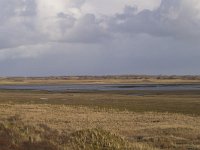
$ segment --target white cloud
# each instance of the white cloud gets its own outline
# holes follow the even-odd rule
[[[109,15],[122,12],[123,8],[127,6],[129,7],[136,6],[140,9],[151,9],[150,13],[159,5],[159,0],[144,1],[134,0],[127,0],[123,1],[119,0],[112,1],[101,1],[101,3],[95,0],[94,1],[84,0],[60,0],[56,2],[52,1],[42,0],[16,0],[15,2],[11,1],[2,0],[0,6],[6,6],[1,9],[1,17],[3,24],[0,28],[0,31],[4,33],[0,35],[1,43],[0,47],[4,48],[9,47],[38,43],[55,41],[76,42],[91,42],[89,41],[98,42],[95,40],[101,40],[110,36],[111,37],[113,33],[109,33],[111,32],[106,29],[113,27],[109,25],[108,20],[111,20]],[[105,15],[99,18],[95,15],[97,14]],[[138,19],[132,18],[135,16],[130,16],[130,20],[134,19],[133,21]],[[94,18],[93,21],[87,18]],[[128,21],[128,25],[132,25]],[[90,5],[90,8],[85,7]],[[142,24],[144,22],[138,22]],[[86,13],[91,13],[90,15]],[[109,7],[112,6],[112,9]],[[114,27],[116,26],[114,23]]]
[[[81,8],[81,10],[85,13],[93,13],[97,15],[113,15],[117,13],[121,13],[123,10],[125,6],[137,6],[139,11],[144,10],[142,9],[147,9],[152,10],[158,7],[160,3],[160,0],[125,0],[108,0],[110,1],[105,0],[101,0],[101,2],[98,1],[100,0],[86,0],[86,1]]]

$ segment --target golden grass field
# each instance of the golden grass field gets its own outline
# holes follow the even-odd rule
[[[20,143],[25,150],[28,146],[27,142],[37,149],[45,149],[44,143],[50,143],[54,149],[130,149],[174,149],[178,149],[182,150],[187,149],[200,149],[200,117],[171,113],[159,113],[153,112],[137,113],[126,111],[119,111],[111,109],[95,109],[78,106],[66,106],[62,105],[36,104],[19,104],[14,105],[6,104],[0,104],[0,110],[1,122],[8,131],[16,132],[18,133],[12,134],[14,143],[20,145]],[[1,130],[0,135],[0,148],[4,147],[5,149],[10,139],[5,139]],[[14,139],[18,137],[20,139]],[[47,146],[46,149],[50,149]],[[101,137],[94,137],[99,136]]]
[[[200,150],[200,91],[108,91],[104,92],[92,91],[77,91],[55,92],[42,91],[22,90],[0,90],[0,150],[77,150],[81,149],[90,150],[119,150],[123,149],[138,150],[156,150],[160,149],[171,150]],[[4,80],[9,84],[24,84],[20,81],[16,82],[16,78],[12,81]],[[198,78],[192,81],[187,83],[198,83]],[[29,84],[36,81],[31,80],[25,84]],[[182,84],[186,80],[179,79]],[[38,82],[37,84],[44,82],[42,78],[42,82]],[[1,80],[1,84],[6,84]],[[50,81],[53,83],[57,81]],[[177,81],[178,79],[172,79]],[[170,81],[172,84],[174,81]]]

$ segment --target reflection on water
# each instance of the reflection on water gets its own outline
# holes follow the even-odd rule
[[[169,84],[171,85],[163,84],[79,84],[65,84],[63,85],[2,85],[1,84],[0,89],[22,90],[38,90],[57,91],[78,90],[97,90],[102,91],[121,90],[173,90],[200,90],[200,85],[196,84]]]

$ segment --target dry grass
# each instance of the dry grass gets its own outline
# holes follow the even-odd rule
[[[31,91],[25,90],[0,90],[0,150],[76,150],[80,149],[91,150],[112,150],[116,149],[147,150],[165,149],[176,150],[200,150],[200,95],[199,91],[118,91],[101,92],[93,91],[87,92],[79,91],[69,92],[71,91],[63,92]],[[85,83],[113,83],[191,83],[199,83],[199,78],[181,77],[183,78],[174,78],[140,77],[116,78],[111,77],[105,78],[80,78],[73,77],[69,79],[59,78],[30,78],[26,79],[22,78],[10,78],[0,79],[0,84],[47,84],[76,83],[80,84]]]
[[[21,90],[17,91],[13,90],[0,90],[0,104],[6,103],[15,104],[46,104],[65,105],[84,106],[88,106],[92,108],[96,107],[103,108],[109,108],[116,109],[124,111],[125,110],[136,112],[165,112],[187,114],[196,115],[200,115],[200,91],[108,91],[110,92],[87,91],[89,92],[77,91],[72,92],[68,91],[59,93],[59,92],[35,91]]]
[[[141,150],[158,148],[159,149],[178,149],[183,150],[192,149],[196,150],[200,149],[200,117],[194,117],[186,115],[166,113],[133,113],[126,111],[118,111],[110,109],[93,109],[85,107],[81,107],[58,105],[27,105],[23,104],[19,105],[1,104],[0,107],[0,120],[4,123],[1,123],[1,130],[6,131],[6,133],[12,133],[11,135],[15,137],[23,137],[11,139],[11,141],[17,141],[13,139],[22,139],[17,143],[22,143],[36,145],[43,146],[43,150],[46,144],[52,147],[63,149],[67,147],[71,149],[103,149],[105,145],[111,149],[127,149],[128,146],[131,149],[141,149]],[[16,118],[21,118],[17,125],[15,123]],[[51,139],[46,139],[47,135]],[[30,143],[30,140],[35,142]],[[3,144],[4,141],[0,140]],[[9,139],[9,134],[7,134]]]
[[[60,133],[56,130],[53,130],[46,126],[47,125],[41,124],[36,126],[32,126],[24,124],[18,117],[14,116],[9,118],[2,123],[0,123],[0,149],[3,150],[59,150],[69,150],[73,149],[75,150],[80,149],[91,150],[96,149],[94,150],[107,149],[127,149],[130,147],[128,142],[121,138],[109,132],[99,129],[94,129],[77,131],[71,134],[64,132]]]
[[[200,95],[199,91],[119,91],[99,92],[95,91],[85,92],[81,91],[67,92],[27,91],[29,90],[0,90],[0,150],[76,150],[80,149],[91,150],[119,150],[123,149],[140,150],[154,150],[158,149],[183,150],[200,150]],[[125,83],[129,84],[152,83],[165,83],[169,84],[180,83],[200,83],[200,77],[183,77],[147,76],[109,76],[107,77],[60,77],[38,78],[0,78],[0,84],[61,84],[65,83],[82,84],[104,84]]]

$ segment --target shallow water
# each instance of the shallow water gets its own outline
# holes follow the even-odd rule
[[[122,90],[164,90],[168,91],[183,90],[200,90],[200,84],[173,84],[167,85],[169,84],[64,84],[62,85],[0,85],[0,89],[8,90],[37,90],[56,91],[74,91],[78,90],[89,91],[93,90],[104,91],[110,91],[115,90],[113,91]]]

